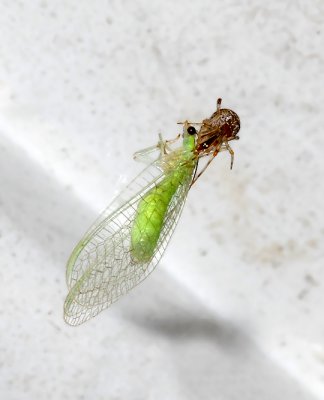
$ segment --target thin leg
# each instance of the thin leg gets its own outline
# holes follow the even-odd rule
[[[231,167],[230,167],[232,170],[234,159],[234,152],[233,150],[228,143],[229,142],[226,142],[220,146],[220,148],[215,150],[210,157],[210,158],[206,164],[203,168],[199,173],[199,174],[195,176],[191,184],[191,187],[203,173],[208,167],[219,152],[227,150],[230,153],[231,157]]]
[[[219,150],[219,152],[223,151],[228,150],[226,146],[227,145],[222,144]]]
[[[219,131],[219,129],[217,126],[216,128],[211,126],[210,124],[206,123],[204,123],[204,127],[208,128],[207,129],[206,131],[201,134],[201,137],[209,136],[207,137],[211,136],[210,135]]]
[[[169,147],[169,144],[172,144],[176,142],[181,136],[179,133],[174,139],[169,140],[165,140],[164,143],[164,150],[163,148],[164,154],[167,154],[167,151],[170,152],[173,150]]]
[[[185,121],[183,122],[177,122],[177,124],[182,125],[184,125],[186,122],[189,126],[192,125],[202,125],[205,123],[201,122],[195,122],[189,121]]]
[[[232,148],[230,146],[228,142],[225,142],[225,146],[226,148],[229,152],[231,156],[231,165],[230,169],[232,169],[234,160],[234,152]]]
[[[151,163],[153,161],[149,156],[154,153],[158,151],[160,152],[160,156],[164,155],[173,150],[167,145],[174,143],[181,137],[180,133],[176,138],[169,140],[164,140],[161,133],[159,133],[159,140],[157,144],[138,151],[134,153],[133,157],[135,161],[143,162],[147,164]]]
[[[166,145],[167,141],[163,139],[162,135],[163,134],[159,133],[159,140],[158,145],[157,145],[160,150],[160,156],[167,154],[166,148],[168,146]]]
[[[149,156],[159,150],[159,147],[160,146],[156,145],[138,151],[134,153],[133,158],[135,161],[139,162],[143,162],[147,164],[151,162],[152,161],[150,157]]]
[[[217,100],[217,110],[218,112],[221,108],[221,104],[222,100],[223,99],[219,98]]]
[[[151,163],[152,161],[151,157],[148,157],[159,150],[160,154],[165,154],[165,142],[163,139],[161,134],[159,134],[159,140],[157,144],[143,149],[138,151],[134,153],[133,157],[135,161],[143,162],[147,164]]]
[[[179,133],[174,139],[168,140],[165,141],[166,144],[170,144],[174,143],[179,139],[181,135]]]
[[[191,187],[203,173],[205,171],[212,161],[216,156],[218,153],[218,151],[215,151],[210,157],[210,158],[206,164],[203,168],[199,173],[199,174],[195,176],[191,184]]]

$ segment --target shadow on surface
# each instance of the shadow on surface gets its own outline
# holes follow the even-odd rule
[[[135,302],[131,300],[122,309],[123,316],[144,331],[166,341],[170,348],[169,352],[178,380],[187,399],[222,399],[245,400],[258,398],[264,400],[284,399],[307,400],[314,398],[280,366],[272,361],[266,353],[260,350],[248,335],[248,327],[239,326],[209,311],[192,293],[172,279],[168,274],[164,272],[162,263],[160,267],[140,289],[142,292]]]
[[[0,168],[1,190],[0,197],[1,207],[17,227],[18,232],[37,241],[42,248],[56,261],[64,264],[72,248],[80,238],[80,232],[82,235],[97,216],[92,214],[88,207],[80,201],[70,188],[62,185],[55,177],[55,170],[52,175],[43,171],[39,165],[22,149],[0,135]]]

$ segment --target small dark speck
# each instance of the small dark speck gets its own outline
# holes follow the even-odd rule
[[[262,283],[262,287],[267,287],[269,285],[270,281],[269,279],[265,279]]]
[[[238,214],[234,214],[233,216],[233,220],[236,222],[238,222],[240,220],[241,216]]]
[[[160,48],[157,46],[152,46],[152,50],[155,54],[157,57],[161,57],[162,55]],[[148,34],[150,33],[148,30]]]
[[[316,240],[312,239],[308,241],[307,244],[309,247],[313,248],[317,248],[318,246],[318,244]]]
[[[307,290],[309,289],[304,289],[301,291],[300,292],[297,297],[299,300],[303,300],[307,295],[309,291]]]
[[[208,253],[209,252],[205,249],[201,249],[200,248],[199,253],[202,257],[205,257]]]
[[[307,283],[313,286],[318,286],[318,282],[316,281],[312,275],[308,274],[306,274],[304,278]]]
[[[204,58],[198,61],[198,65],[204,65],[208,63],[209,61],[209,59],[208,58]]]
[[[201,93],[200,90],[199,91],[196,87],[193,92],[193,95],[199,97]]]

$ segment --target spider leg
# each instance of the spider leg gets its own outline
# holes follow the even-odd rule
[[[232,169],[234,160],[234,153],[233,149],[232,149],[227,141],[226,141],[224,145],[225,147],[229,152],[231,156],[231,164],[230,169]]]

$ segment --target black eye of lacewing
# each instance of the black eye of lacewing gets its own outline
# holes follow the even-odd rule
[[[196,128],[192,126],[189,126],[187,130],[188,134],[193,135],[197,133]]]

